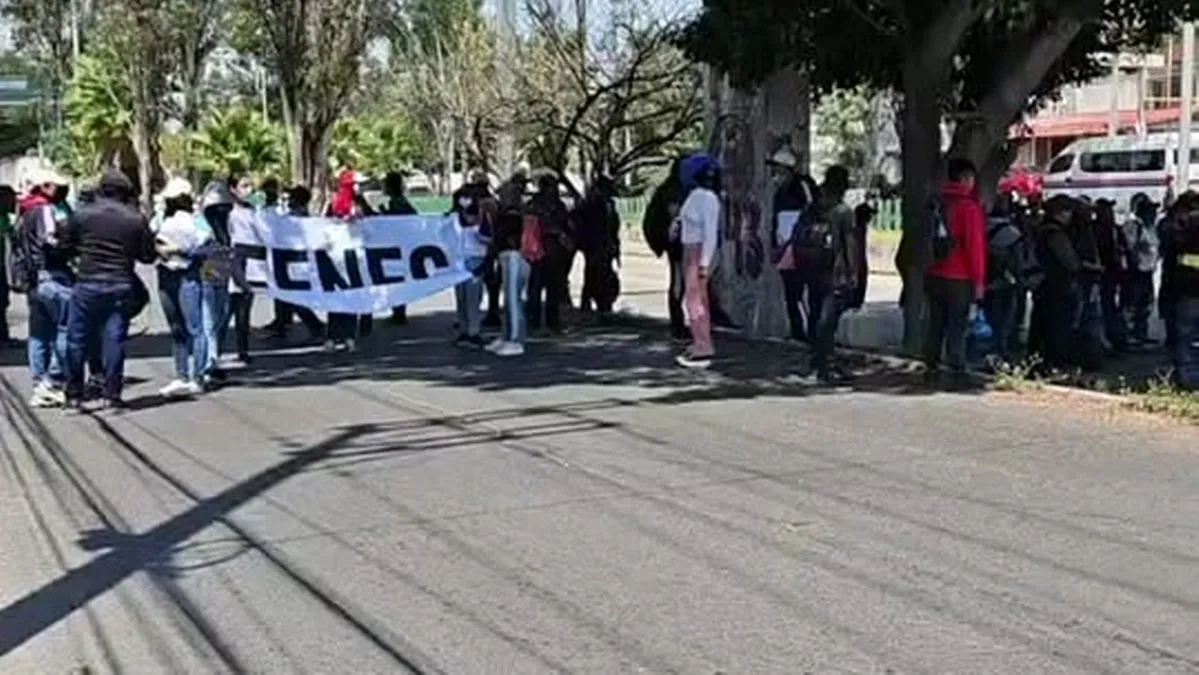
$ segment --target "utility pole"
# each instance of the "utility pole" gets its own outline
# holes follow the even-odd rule
[[[1176,165],[1174,193],[1177,197],[1189,189],[1190,177],[1191,126],[1192,120],[1194,85],[1194,51],[1195,29],[1194,23],[1188,22],[1183,25],[1183,45],[1178,158]]]
[[[513,67],[517,63],[516,48],[516,35],[517,7],[516,0],[500,0],[500,6],[498,26],[498,48],[496,52],[496,70],[501,98],[505,101],[510,101],[514,98],[515,90]],[[512,129],[502,129],[497,138],[497,166],[495,170],[499,172],[500,180],[505,180],[516,168],[516,152]]]

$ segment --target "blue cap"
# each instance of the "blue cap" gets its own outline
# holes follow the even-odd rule
[[[706,153],[700,152],[691,155],[684,159],[680,168],[680,176],[683,188],[688,190],[694,187],[701,181],[704,174],[710,174],[719,170],[719,164]]]

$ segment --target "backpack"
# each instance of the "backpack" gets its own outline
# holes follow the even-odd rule
[[[943,201],[937,198],[931,199],[927,208],[932,224],[932,248],[934,261],[939,262],[945,260],[952,252],[957,245],[950,229]]]
[[[813,204],[796,224],[789,244],[796,269],[815,271],[830,271],[834,265],[834,246],[832,228],[828,218],[828,210],[820,205]]]
[[[22,214],[19,218],[12,238],[9,243],[10,254],[8,262],[8,279],[10,289],[20,293],[30,292],[36,288],[40,261],[44,259],[42,251],[45,244],[45,229],[40,226],[39,220],[53,214],[47,206],[38,206]]]
[[[1011,287],[1020,282],[1022,259],[1021,252],[1024,235],[1016,226],[1006,220],[998,220],[992,224],[987,236],[987,269],[991,287]]]
[[[523,218],[523,225],[521,233],[520,250],[522,254],[529,263],[537,263],[545,257],[544,232],[544,226],[540,217],[527,213]]]

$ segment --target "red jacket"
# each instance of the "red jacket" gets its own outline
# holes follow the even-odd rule
[[[948,256],[942,260],[934,262],[927,270],[928,274],[948,279],[972,281],[976,298],[982,298],[986,282],[986,218],[982,205],[973,188],[961,183],[948,183],[944,186],[942,197],[947,225],[955,244]]]

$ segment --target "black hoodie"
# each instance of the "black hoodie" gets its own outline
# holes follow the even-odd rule
[[[77,282],[99,282],[134,283],[135,262],[152,263],[156,258],[155,238],[146,219],[131,203],[134,187],[123,174],[111,170],[101,179],[96,200],[80,207],[67,222],[63,239],[66,248],[78,255]]]

